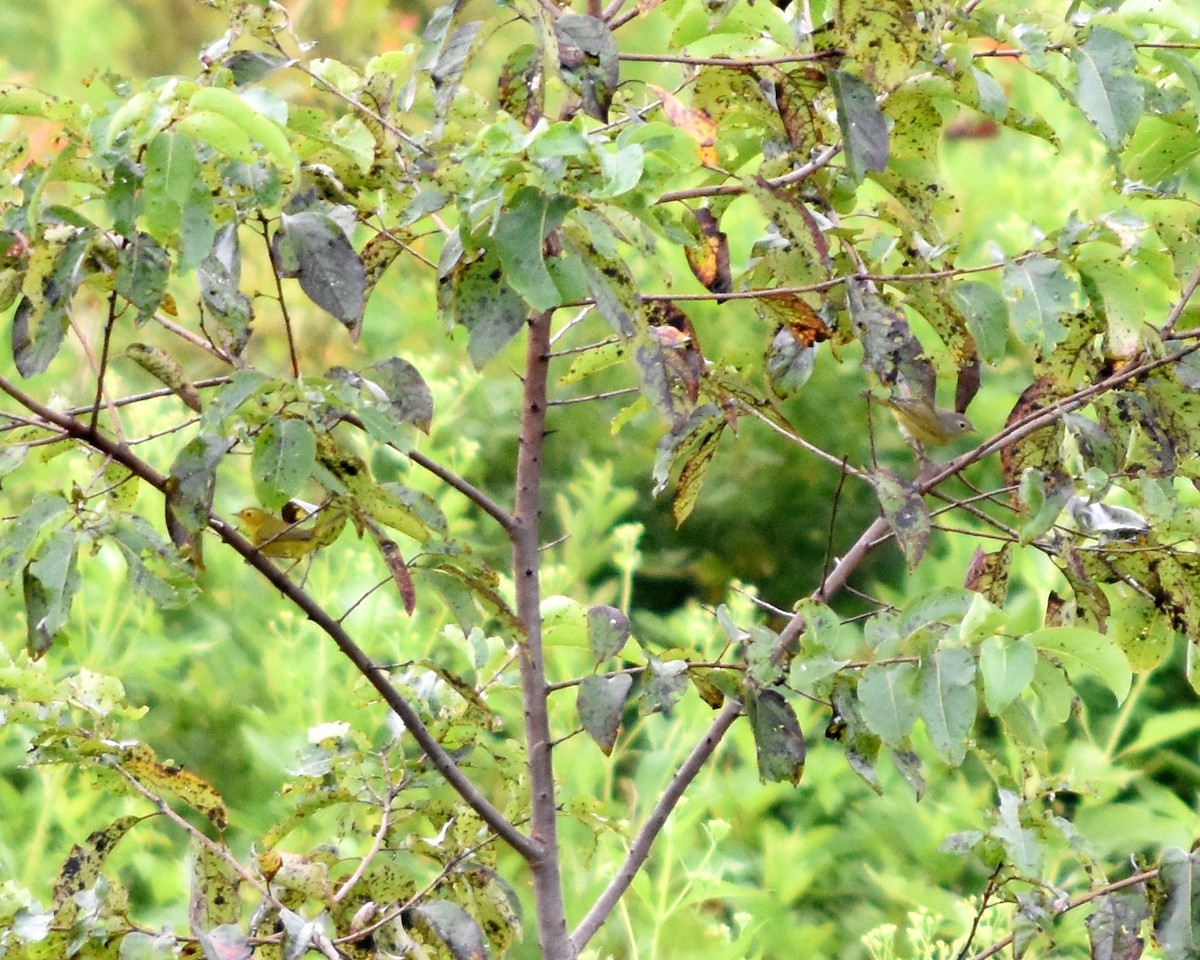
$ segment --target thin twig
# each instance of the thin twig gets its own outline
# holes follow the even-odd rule
[[[292,321],[288,310],[286,297],[282,285],[282,280],[279,269],[275,266],[274,255],[271,248],[270,231],[270,225],[265,215],[259,210],[258,218],[262,231],[262,237],[267,248],[268,258],[272,265],[271,274],[275,284],[277,301],[279,305],[287,342],[293,378],[297,380],[300,376],[300,369],[297,349],[294,336]]]
[[[729,67],[735,69],[757,66],[774,66],[795,63],[819,61],[843,56],[840,52],[831,50],[807,54],[782,55],[777,57],[750,57],[742,59],[723,57],[691,57],[683,55],[667,55],[624,53],[619,55],[619,60],[633,62],[670,63],[697,66]]]
[[[100,405],[105,396],[104,385],[104,379],[107,368],[111,343],[111,336],[116,318],[116,302],[117,294],[115,288],[110,293],[108,300],[108,309],[102,342],[101,356],[97,378],[96,389],[89,421],[89,429],[95,431],[97,427]]]
[[[742,704],[730,698],[677,771],[646,819],[634,840],[624,861],[605,889],[570,936],[573,955],[577,955],[599,929],[638,874],[649,855],[653,843],[665,825],[671,813],[695,778],[703,768],[733,723],[742,713]]]
[[[231,867],[243,880],[254,888],[278,909],[282,906],[269,890],[269,886],[265,885],[252,873],[247,869],[223,846],[210,839],[178,813],[162,798],[147,788],[118,762],[114,761],[110,765],[132,785],[135,790],[154,805],[162,815],[168,818],[190,836],[197,843],[207,848]]]

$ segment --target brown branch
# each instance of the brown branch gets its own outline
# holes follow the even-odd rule
[[[546,429],[547,394],[552,310],[530,316],[523,386],[523,405],[516,475],[515,507],[511,532],[513,575],[516,597],[516,612],[526,634],[518,645],[531,806],[530,850],[526,855],[532,874],[541,955],[550,959],[574,956],[567,936],[557,834],[557,812],[540,613],[540,539],[541,487]]]
[[[794,63],[812,62],[843,56],[839,51],[823,51],[818,53],[785,55],[774,57],[750,57],[742,59],[725,57],[692,57],[680,55],[666,55],[623,53],[619,55],[619,60],[634,62],[669,63],[699,66],[729,67],[735,69],[742,69],[752,66],[773,66]]]
[[[706,732],[677,771],[646,819],[634,840],[628,854],[615,875],[571,935],[570,942],[576,953],[582,949],[605,921],[638,874],[649,855],[652,844],[663,828],[669,816],[735,721],[742,714],[742,704],[728,699]]]
[[[416,710],[389,681],[386,675],[358,645],[344,628],[310,595],[232,526],[213,516],[208,526],[325,633],[404,723],[407,730],[450,785],[489,827],[524,857],[531,859],[541,852],[540,846],[523,834],[499,811],[464,773],[433,735]],[[0,389],[26,408],[70,435],[120,463],[165,496],[168,479],[129,450],[128,446],[91,430],[82,422],[50,409],[25,393],[4,377],[0,377]]]
[[[1157,878],[1160,872],[1157,868],[1132,875],[1122,880],[1110,883],[1073,898],[1060,908],[1050,910],[1051,916],[1057,917],[1086,904],[1100,897],[1131,886],[1135,886]],[[971,956],[968,960],[985,960],[997,954],[1013,943],[1017,933],[1011,933],[986,949]]]

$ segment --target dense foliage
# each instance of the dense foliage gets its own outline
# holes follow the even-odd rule
[[[1200,615],[1200,366],[1197,335],[1200,18],[1168,5],[812,2],[448,3],[414,23],[375,4],[357,42],[381,41],[364,57],[314,48],[277,2],[207,0],[224,33],[204,43],[198,72],[139,80],[101,70],[78,93],[44,93],[36,79],[0,84],[0,299],[12,345],[0,371],[3,602],[11,624],[1,657],[0,957],[639,956],[985,957],[995,953],[1200,956],[1194,838]]]

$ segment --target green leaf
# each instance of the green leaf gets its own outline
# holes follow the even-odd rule
[[[1020,875],[1024,877],[1035,878],[1041,875],[1042,850],[1035,833],[1020,824],[1020,809],[1018,797],[1010,791],[1002,788],[999,792],[1000,801],[999,822],[990,832],[1003,843],[1008,857]]]
[[[1170,960],[1192,960],[1200,955],[1200,857],[1173,847],[1165,852],[1160,863],[1159,883],[1161,888],[1161,898],[1155,902],[1154,933],[1162,950]]]
[[[444,4],[430,19],[423,36],[427,40],[434,37],[437,48],[436,58],[429,69],[435,92],[435,113],[440,125],[445,119],[458,91],[463,73],[483,24],[479,22],[459,22],[465,5],[459,2]],[[442,10],[446,10],[446,19],[439,15]]]
[[[984,682],[985,705],[992,716],[997,716],[1032,683],[1037,663],[1037,652],[1032,642],[1025,638],[1012,639],[999,636],[993,636],[983,641],[980,648],[979,669]]]
[[[803,344],[791,326],[785,324],[777,330],[768,348],[765,363],[769,383],[773,392],[783,400],[798,392],[806,384],[814,369],[817,353],[816,346]]]
[[[443,303],[450,322],[461,322],[468,330],[468,353],[476,368],[480,369],[497,354],[524,328],[529,312],[525,300],[504,281],[499,254],[494,248],[488,250],[478,259],[466,265],[460,263],[449,277],[445,278],[439,286],[439,302]]]
[[[5,523],[0,530],[0,580],[10,583],[33,556],[33,548],[40,538],[48,535],[47,531],[53,521],[67,518],[71,511],[71,505],[58,493],[37,493],[29,504],[16,518]]]
[[[179,232],[185,207],[189,204],[195,183],[200,179],[200,167],[196,157],[195,146],[190,138],[174,132],[163,132],[155,136],[146,149],[143,185],[143,208],[147,230],[157,241],[168,242]]]
[[[917,58],[923,40],[912,0],[840,0],[836,5],[835,29],[845,45],[846,54],[860,65],[868,82],[884,91],[890,91],[906,79]]]
[[[896,746],[909,735],[917,718],[917,706],[913,688],[917,667],[911,663],[896,663],[884,665],[873,664],[864,671],[858,687],[858,695],[864,721],[868,727],[890,746]]]
[[[297,278],[302,289],[313,302],[343,323],[356,339],[360,328],[365,302],[366,281],[363,263],[343,231],[328,215],[307,209],[295,214],[282,214],[280,227],[273,240],[272,251],[281,275]]]
[[[166,609],[182,606],[196,595],[198,587],[190,573],[171,552],[169,544],[163,541],[146,519],[137,515],[120,518],[108,532],[126,560],[132,585],[146,594],[158,607]]]
[[[640,700],[640,709],[643,714],[650,714],[668,711],[686,691],[688,684],[687,674],[689,669],[686,661],[680,660],[662,661],[652,657],[649,661],[649,677]]]
[[[232,90],[221,87],[199,87],[188,102],[189,112],[211,112],[231,121],[253,140],[258,142],[277,164],[288,179],[294,179],[297,173],[298,161],[292,150],[282,126],[273,119],[258,111],[252,103]],[[176,129],[181,129],[178,123]]]
[[[506,280],[535,310],[546,311],[560,304],[561,298],[548,270],[543,255],[543,245],[548,234],[559,227],[573,202],[566,198],[550,198],[533,187],[525,187],[518,191],[500,214],[494,231]]]
[[[476,921],[458,905],[446,900],[431,900],[422,902],[417,906],[405,912],[405,926],[410,925],[428,947],[444,946],[452,960],[475,960],[489,956],[482,931]]]
[[[968,281],[956,285],[953,289],[953,295],[963,310],[972,337],[978,349],[980,359],[987,363],[997,364],[1004,358],[1008,340],[1009,326],[1008,308],[1003,298],[994,287],[980,282]]]
[[[1096,25],[1083,44],[1074,51],[1073,58],[1077,72],[1076,96],[1080,107],[1110,148],[1118,149],[1137,125],[1143,111],[1143,88],[1134,74],[1136,51],[1132,42],[1116,32]]]
[[[1024,344],[1037,346],[1043,354],[1048,354],[1067,337],[1067,329],[1060,318],[1075,309],[1078,286],[1065,272],[1060,262],[1038,255],[1019,262],[1013,261],[1005,265],[1002,278],[1002,290],[1008,302],[1014,331]]]
[[[261,504],[269,511],[274,511],[300,492],[311,474],[316,460],[316,441],[311,427],[304,421],[292,418],[277,418],[265,423],[256,440],[251,463],[251,468],[256,494]]]
[[[137,323],[141,324],[152,316],[162,302],[166,291],[171,266],[169,254],[153,237],[139,232],[120,252],[115,281],[117,293],[127,299],[138,310]]]
[[[1075,700],[1075,693],[1063,668],[1057,664],[1039,656],[1032,687],[1041,702],[1043,710],[1042,716],[1044,724],[1050,728],[1064,723],[1070,717]]]
[[[909,570],[914,569],[921,562],[932,527],[928,511],[922,498],[916,493],[914,488],[889,471],[878,469],[870,477],[885,517],[905,557]]]
[[[609,108],[620,77],[620,65],[617,45],[607,24],[596,17],[567,13],[554,20],[554,33],[558,46],[560,76],[567,87],[580,95],[584,112],[602,122],[607,122]]]
[[[217,464],[232,445],[232,440],[208,434],[201,434],[184,446],[173,463],[168,477],[165,507],[167,529],[173,543],[184,551],[190,561],[199,566],[201,562],[201,533],[207,527],[215,489]]]
[[[868,171],[880,172],[887,169],[889,146],[886,118],[876,101],[874,91],[858,77],[840,70],[830,73],[830,85],[833,92],[849,171],[855,183],[859,183]]]
[[[54,638],[67,623],[72,599],[79,585],[77,564],[78,544],[75,532],[69,528],[59,530],[52,534],[38,552],[37,556],[25,569],[23,577],[23,590],[27,622],[27,648],[32,658],[37,659],[48,650]]]
[[[240,50],[224,58],[221,62],[221,66],[230,71],[236,86],[240,87],[255,83],[266,76],[295,62],[285,57],[258,51]]]
[[[599,605],[588,608],[587,615],[588,637],[590,647],[598,664],[618,655],[625,646],[631,635],[631,629],[628,617],[621,610],[608,605]]]
[[[585,649],[588,645],[588,619],[586,609],[576,601],[564,596],[555,596],[545,597],[542,603],[540,611],[543,641],[546,646],[565,646]]]
[[[217,319],[221,333],[219,338],[222,344],[236,356],[240,355],[250,338],[250,322],[253,312],[249,298],[239,290],[241,271],[241,260],[236,223],[230,223],[220,229],[213,238],[210,251],[200,264],[196,275],[205,308]]]
[[[626,700],[633,681],[633,676],[625,672],[610,676],[588,676],[581,681],[577,697],[577,708],[584,729],[596,742],[605,755],[610,755],[615,744]]]
[[[1093,673],[1113,692],[1119,702],[1123,702],[1131,687],[1132,673],[1128,660],[1114,638],[1084,627],[1050,627],[1031,632],[1024,637],[1046,656],[1059,662],[1075,682],[1081,673]]]
[[[1150,913],[1145,890],[1139,886],[1135,888],[1118,891],[1097,898],[1095,911],[1088,916],[1086,921],[1092,957],[1119,960],[1123,958],[1136,958],[1141,955],[1145,944],[1139,934],[1143,921],[1149,917]]]
[[[757,690],[747,697],[746,706],[754,738],[759,775],[765,782],[788,782],[798,786],[803,773],[806,755],[806,743],[794,710],[781,694],[771,689]]]
[[[968,737],[974,725],[976,709],[975,662],[970,652],[961,648],[945,648],[936,650],[922,662],[918,675],[918,707],[933,745],[942,759],[953,768],[962,764],[966,754]]]
[[[31,272],[26,276],[25,295],[19,303],[12,319],[11,333],[14,362],[19,373],[26,378],[45,371],[63,343],[68,323],[68,312],[71,299],[79,283],[82,261],[91,238],[88,230],[76,233],[63,244],[47,276],[40,277]]]
[[[174,127],[181,139],[198,141],[231,160],[251,165],[257,158],[257,153],[247,132],[239,125],[227,117],[212,111],[195,111],[180,119]],[[165,204],[159,216],[170,217],[170,208]]]
[[[392,357],[371,365],[363,373],[363,377],[382,392],[386,409],[393,418],[401,423],[411,423],[425,433],[429,432],[433,415],[433,397],[428,385],[415,366],[404,359]]]
[[[1068,483],[1053,483],[1053,477],[1049,481],[1044,471],[1028,466],[1022,473],[1018,489],[1021,523],[1019,530],[1020,543],[1024,545],[1031,543],[1050,529],[1060,516],[1073,491]]]

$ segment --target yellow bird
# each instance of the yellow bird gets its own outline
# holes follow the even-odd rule
[[[237,513],[238,526],[251,542],[266,556],[289,559],[303,559],[323,545],[310,530],[299,529],[286,521],[275,517],[260,508],[247,507]]]

